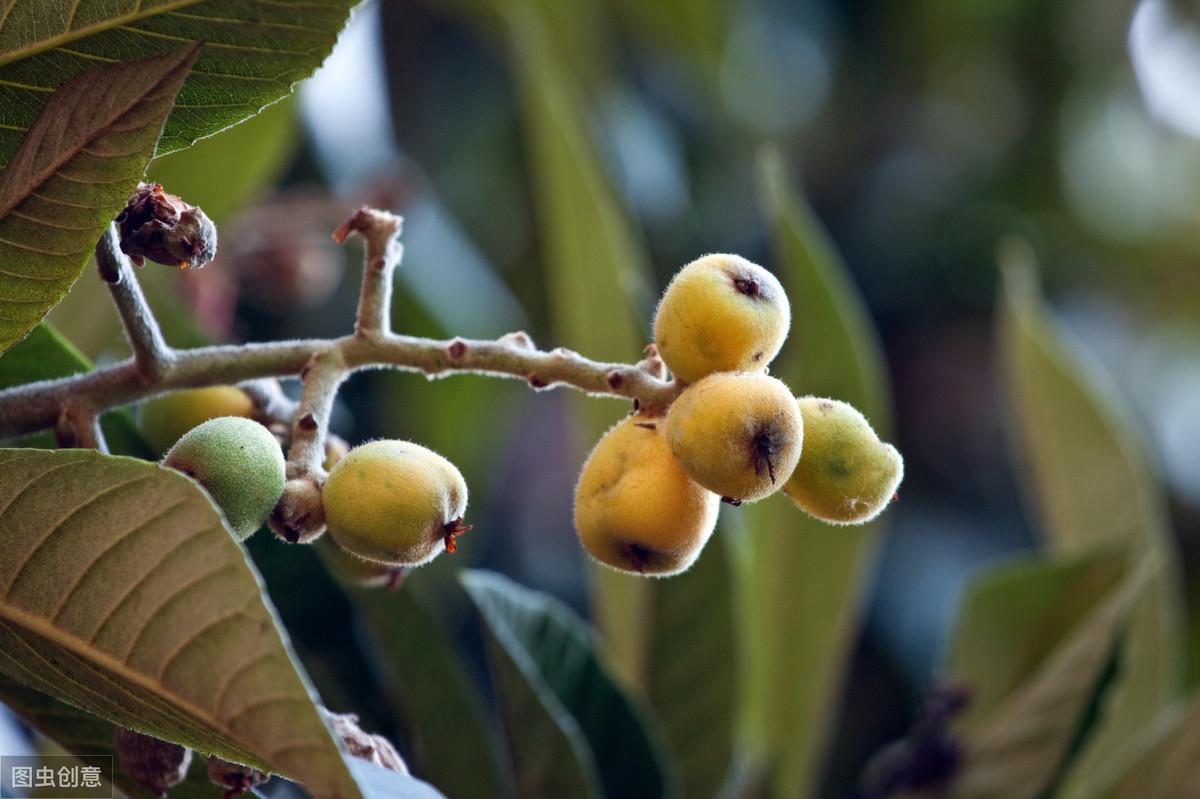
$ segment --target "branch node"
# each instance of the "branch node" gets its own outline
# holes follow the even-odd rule
[[[462,339],[456,338],[450,344],[447,348],[447,355],[453,360],[459,360],[463,358],[467,351],[467,345]]]
[[[518,348],[531,351],[536,349],[535,345],[531,337],[523,331],[515,331],[502,336],[497,340],[502,344],[514,346]]]

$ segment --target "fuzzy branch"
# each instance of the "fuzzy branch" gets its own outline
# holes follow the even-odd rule
[[[134,275],[130,261],[120,249],[115,226],[111,224],[96,246],[95,253],[99,273],[108,285],[133,352],[133,359],[137,372],[147,382],[158,380],[170,370],[172,363],[172,352],[166,343],[156,320]]]
[[[387,368],[422,373],[430,378],[469,373],[524,380],[537,391],[566,385],[597,396],[616,396],[635,400],[649,413],[664,411],[682,387],[665,377],[661,362],[651,347],[645,359],[635,364],[597,362],[568,349],[539,350],[525,333],[512,333],[495,340],[439,340],[388,333],[391,274],[401,251],[395,240],[400,220],[389,214],[360,212],[350,219],[345,235],[358,231],[368,243],[362,307],[357,315],[356,334],[340,338],[254,343],[175,350],[167,348],[124,259],[114,259],[121,277],[114,285],[114,296],[134,348],[134,358],[87,373],[0,390],[0,438],[9,438],[56,426],[65,409],[72,403],[99,412],[174,390],[272,378],[299,377],[310,366],[293,426],[300,447],[288,472],[310,471],[319,464],[334,389],[348,375],[361,370]],[[314,434],[300,428],[302,419],[310,413],[318,428]],[[382,259],[385,267],[372,269],[372,259]],[[107,233],[100,249],[108,248]]]

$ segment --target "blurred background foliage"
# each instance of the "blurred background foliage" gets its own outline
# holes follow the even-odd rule
[[[221,227],[220,260],[195,274],[150,268],[140,272],[172,344],[342,334],[356,300],[356,253],[340,253],[327,233],[360,202],[395,208],[406,217],[394,321],[405,333],[491,337],[523,328],[543,347],[570,346],[598,358],[635,361],[647,340],[654,299],[673,271],[705,251],[736,251],[780,273],[797,313],[792,341],[774,370],[799,393],[826,393],[856,402],[907,457],[902,496],[874,530],[830,528],[804,520],[785,503],[722,511],[722,534],[688,577],[657,584],[589,570],[570,528],[575,473],[597,435],[626,409],[620,404],[468,376],[436,381],[391,372],[358,375],[344,389],[333,427],[352,442],[380,436],[414,438],[449,456],[468,477],[475,530],[451,556],[409,578],[402,627],[366,595],[341,593],[315,559],[259,535],[250,545],[293,639],[328,704],[403,738],[427,778],[454,797],[501,779],[486,766],[495,727],[451,754],[420,738],[445,710],[412,705],[411,670],[430,669],[465,697],[453,714],[480,714],[491,701],[483,639],[454,573],[481,565],[552,594],[600,624],[613,670],[656,707],[690,795],[709,795],[734,762],[732,792],[846,796],[871,753],[909,728],[930,680],[938,675],[965,584],[979,566],[1041,545],[1082,561],[1042,567],[1029,585],[1071,584],[1092,598],[1120,577],[1110,559],[1086,554],[1073,536],[1108,538],[1097,526],[1129,510],[1165,562],[1135,610],[1162,623],[1129,627],[1184,651],[1194,678],[1200,665],[1194,631],[1185,644],[1168,632],[1180,593],[1196,630],[1200,533],[1200,15],[1190,3],[1161,0],[834,2],[830,0],[378,0],[360,9],[327,65],[291,99],[244,124],[153,163],[150,177],[208,210]],[[120,329],[92,269],[49,319],[87,358],[103,363],[123,356]],[[1119,419],[1075,424],[1092,402],[1091,382],[1076,383],[1075,357],[1109,375]],[[1005,361],[997,356],[998,243],[1011,241]],[[406,654],[419,629],[440,629],[463,658],[461,675],[436,651]],[[1153,710],[1176,694],[1168,675],[1137,700]],[[1054,319],[1043,318],[1028,267],[1035,256]],[[973,589],[974,609],[1002,629],[985,588]],[[949,655],[956,673],[985,669],[958,646]],[[467,755],[483,781],[455,792]],[[1078,457],[1038,459],[1047,437]],[[745,645],[739,679],[729,654],[739,636]],[[1088,605],[1087,601],[1046,640],[1058,640]],[[1134,476],[1089,471],[1116,462]],[[1143,610],[1153,594],[1167,611]]]

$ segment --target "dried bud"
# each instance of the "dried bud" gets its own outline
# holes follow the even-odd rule
[[[214,756],[208,758],[208,777],[214,784],[226,788],[225,799],[242,794],[263,783],[267,780],[267,775],[253,768],[228,762]]]
[[[309,543],[324,533],[326,529],[325,517],[320,488],[314,481],[304,478],[295,478],[287,481],[282,495],[267,521],[269,527],[278,536],[289,543]]]
[[[124,209],[116,218],[121,249],[136,265],[141,266],[147,258],[160,264],[178,266],[182,269],[203,267],[215,257],[217,245],[217,233],[214,225],[201,209],[185,202],[177,196],[166,193],[161,184],[142,184],[137,188]]]
[[[405,763],[391,743],[383,736],[366,733],[358,726],[358,717],[353,714],[336,714],[322,708],[322,713],[330,724],[334,732],[342,741],[350,755],[366,760],[384,768],[404,774],[410,773]]]
[[[165,796],[168,790],[183,781],[191,762],[192,751],[178,744],[164,741],[132,730],[117,729],[117,756],[124,771],[137,783],[158,796]]]

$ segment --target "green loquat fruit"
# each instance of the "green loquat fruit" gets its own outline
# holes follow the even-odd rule
[[[203,486],[223,512],[233,532],[244,540],[261,527],[281,496],[285,481],[285,462],[279,443],[264,426],[250,419],[239,417],[217,417],[196,426],[181,437],[163,459],[163,465],[187,474]]]
[[[882,442],[863,415],[851,405],[841,401],[808,396],[796,401],[804,419],[805,439],[803,456],[783,488],[797,506],[810,515],[832,524],[860,524],[875,518],[892,499],[903,477],[903,459],[893,445]]]
[[[720,499],[691,479],[671,453],[661,429],[662,420],[633,415],[618,423],[601,438],[584,464],[575,492],[574,522],[582,546],[597,561],[620,571],[666,577],[690,568],[714,530]]]
[[[445,549],[452,552],[456,549],[455,538],[471,528],[462,522],[468,499],[467,485],[458,469],[444,457],[420,445],[408,441],[380,440],[355,447],[335,464],[322,490],[326,523],[329,533],[337,543],[355,556],[384,564],[414,566],[426,563]]]
[[[677,273],[666,288],[655,315],[654,336],[661,357],[673,374],[682,381],[692,383],[714,372],[759,370],[765,368],[778,353],[785,339],[790,323],[790,306],[781,284],[769,271],[737,255],[708,254],[690,263]]]
[[[794,397],[786,385],[775,378],[756,372],[715,373],[686,388],[673,402],[666,417],[665,434],[671,451],[694,480],[734,504],[761,499],[779,489],[800,458],[804,434],[803,420]]]
[[[164,453],[189,430],[210,419],[225,416],[252,417],[254,406],[249,396],[239,388],[232,386],[213,386],[209,387],[177,391],[154,398],[142,404],[139,409],[139,426],[143,436],[156,453]]]

